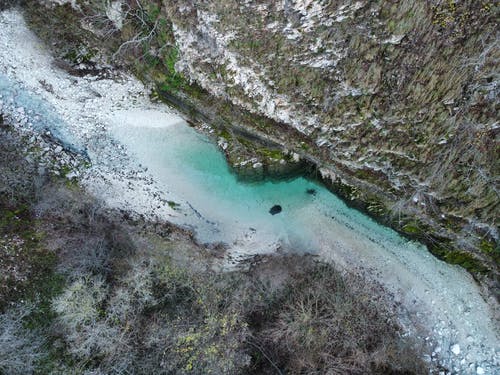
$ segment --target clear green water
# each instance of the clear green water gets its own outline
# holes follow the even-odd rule
[[[264,248],[273,243],[284,247],[313,253],[330,246],[348,248],[352,246],[369,246],[368,242],[376,242],[379,246],[400,247],[407,242],[391,230],[379,225],[363,214],[346,206],[342,201],[322,186],[304,178],[275,182],[243,183],[231,172],[223,155],[213,143],[177,118],[155,117],[154,113],[130,113],[124,112],[114,118],[115,125],[112,132],[115,138],[126,146],[163,187],[163,191],[173,193],[188,215],[178,219],[179,223],[193,226],[199,238],[205,242],[218,241],[233,243],[252,237],[255,245]],[[282,212],[274,216],[269,213],[270,208],[277,204],[282,207]],[[199,215],[189,213],[189,206],[193,207]],[[314,195],[308,193],[309,188],[316,190]],[[364,241],[358,240],[361,232]]]
[[[162,191],[181,205],[177,217],[172,219],[175,223],[192,227],[200,240],[204,242],[222,241],[228,243],[255,247],[255,252],[264,251],[278,247],[308,252],[328,251],[332,249],[367,250],[376,242],[379,248],[402,251],[417,246],[403,239],[393,231],[377,224],[361,213],[348,207],[339,199],[317,183],[303,178],[277,182],[243,183],[230,171],[223,155],[211,141],[191,128],[178,117],[156,110],[115,112],[110,118],[112,136],[126,147],[149,172],[159,184]],[[74,135],[71,126],[60,120],[56,110],[45,101],[24,90],[0,74],[0,93],[13,102],[15,106],[29,109],[33,126],[42,131],[49,130],[69,147],[80,152],[85,150],[82,140]],[[283,211],[275,216],[269,213],[270,207],[279,204]],[[307,194],[307,189],[315,189],[316,195]]]
[[[109,118],[115,126],[112,133],[149,171],[167,197],[175,197],[181,207],[173,221],[180,224],[192,226],[199,238],[205,241],[222,241],[230,243],[232,250],[242,247],[255,253],[270,248],[268,244],[276,244],[296,250],[318,252],[324,260],[345,261],[349,269],[362,266],[394,294],[393,298],[411,311],[417,311],[416,325],[428,328],[443,349],[443,360],[458,364],[460,359],[449,352],[450,344],[458,342],[471,353],[474,362],[487,364],[487,374],[498,367],[498,327],[472,278],[456,267],[436,260],[420,245],[404,240],[393,231],[377,224],[357,211],[351,209],[323,188],[303,179],[284,182],[248,185],[239,183],[229,172],[222,156],[215,146],[177,120],[168,119],[163,112],[159,118],[153,113],[128,111]],[[122,151],[108,144],[109,139],[99,132],[106,127],[101,120],[104,115],[119,108],[144,107],[147,103],[137,104],[133,93],[127,96],[116,82],[105,85],[106,91],[101,99],[87,99],[85,90],[101,87],[82,80],[75,86],[75,79],[51,67],[51,57],[40,52],[39,41],[27,36],[21,15],[2,13],[1,42],[10,48],[0,49],[0,58],[8,65],[0,67],[0,98],[4,104],[0,111],[15,118],[19,106],[30,112],[29,124],[40,131],[48,129],[63,142],[82,152],[88,147],[94,166],[91,170],[101,177],[107,192],[97,191],[110,204],[123,204],[120,208],[127,209],[128,198],[114,201],[112,195],[121,194],[129,182],[128,177],[118,176],[120,182],[113,186],[106,177],[115,178],[113,167],[124,168],[127,176],[131,166],[123,164],[120,155],[115,159],[111,156]],[[39,86],[41,79],[64,89],[64,100],[50,95]],[[273,204],[281,204],[284,211],[272,217],[267,211]],[[109,93],[112,98],[116,92],[124,94],[122,102],[105,100]],[[138,209],[153,207],[140,203],[142,190],[138,189]],[[319,192],[313,197],[304,192],[312,186]],[[16,78],[11,83],[4,73]],[[470,344],[469,335],[475,339]],[[53,107],[47,102],[58,103]]]

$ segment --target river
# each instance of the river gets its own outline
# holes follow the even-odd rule
[[[184,119],[166,106],[150,102],[146,90],[139,81],[124,73],[116,72],[115,78],[74,77],[54,66],[52,56],[27,28],[20,14],[14,11],[0,13],[0,111],[16,123],[19,131],[36,133],[49,132],[63,143],[68,150],[85,153],[92,165],[81,173],[79,183],[109,206],[140,214],[152,220],[166,220],[192,230],[199,242],[210,244],[223,242],[227,248],[226,268],[237,266],[243,260],[256,254],[289,251],[311,253],[344,269],[357,270],[385,287],[402,307],[401,319],[409,334],[422,335],[433,349],[433,357],[455,373],[495,373],[500,365],[498,322],[490,305],[482,297],[478,286],[463,269],[443,262],[432,256],[423,245],[406,239],[348,206],[322,186],[304,178],[275,182],[243,183],[234,176],[217,146],[205,135],[188,126]],[[277,204],[282,211],[273,215],[269,210]]]

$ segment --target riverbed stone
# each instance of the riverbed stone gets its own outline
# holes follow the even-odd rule
[[[455,344],[451,346],[451,350],[453,354],[458,355],[459,355],[461,351],[460,348],[459,344]]]
[[[279,205],[274,205],[269,211],[269,212],[271,215],[275,215],[281,213],[282,211],[282,207]]]

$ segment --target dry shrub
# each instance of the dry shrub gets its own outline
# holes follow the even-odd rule
[[[359,277],[351,275],[342,275],[327,263],[305,262],[299,272],[291,275],[286,286],[278,295],[266,317],[267,321],[258,323],[262,327],[256,337],[262,349],[270,358],[273,363],[287,373],[296,374],[310,374],[427,373],[426,366],[419,359],[422,355],[402,338],[399,328],[381,297],[383,291],[377,285],[370,285]],[[270,367],[269,374],[274,371]]]
[[[23,305],[20,304],[13,307],[4,313],[0,313],[0,374],[6,374],[19,375],[32,373],[35,367],[35,363],[43,354],[42,344],[43,340],[38,334],[24,327],[24,318],[32,313],[33,306],[27,304]]]
[[[340,273],[331,266],[302,256],[280,256],[257,259],[249,272],[238,271],[221,273],[210,271],[210,262],[202,253],[207,250],[194,245],[189,235],[182,231],[157,229],[154,225],[126,218],[123,213],[106,210],[97,202],[76,187],[70,187],[63,181],[46,175],[39,185],[33,182],[34,166],[16,156],[15,148],[0,147],[0,156],[4,156],[0,169],[8,178],[0,181],[0,208],[25,203],[28,225],[33,215],[37,218],[37,229],[45,234],[39,245],[59,257],[40,271],[47,276],[38,288],[42,290],[49,288],[56,278],[52,263],[58,262],[58,269],[65,277],[65,285],[57,288],[34,299],[37,318],[30,318],[11,309],[0,317],[0,372],[13,373],[16,366],[24,373],[151,374],[277,374],[360,374],[425,373],[420,352],[403,340],[380,287],[366,282],[360,277]],[[9,225],[1,230],[19,232],[20,226]],[[43,257],[31,258],[32,263],[41,268]],[[22,326],[29,322],[35,331]]]

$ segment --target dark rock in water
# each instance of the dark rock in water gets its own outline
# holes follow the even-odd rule
[[[306,190],[307,194],[314,195],[316,195],[317,192],[316,189],[311,188]]]
[[[280,213],[282,211],[282,207],[279,205],[274,205],[269,211],[270,214],[274,215]]]

